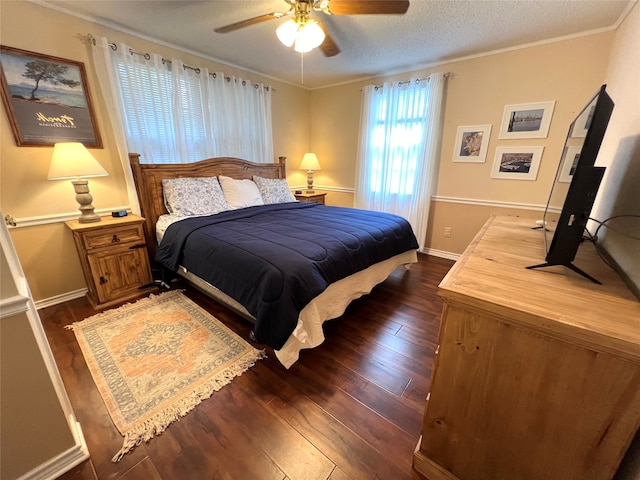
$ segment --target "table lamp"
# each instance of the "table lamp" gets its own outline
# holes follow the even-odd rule
[[[80,205],[79,209],[82,213],[78,219],[80,223],[100,222],[100,216],[94,213],[94,208],[92,204],[92,197],[89,190],[87,177],[107,176],[108,174],[104,169],[82,143],[74,142],[55,143],[48,174],[48,180],[74,179],[72,181],[76,195],[76,200]]]
[[[305,193],[310,194],[315,193],[313,186],[313,172],[321,169],[316,154],[308,152],[304,154],[303,158],[299,167],[299,168],[303,170],[307,170],[307,189]]]

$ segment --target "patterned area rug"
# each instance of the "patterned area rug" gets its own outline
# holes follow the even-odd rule
[[[115,425],[124,437],[123,447],[111,460],[116,462],[137,445],[164,431],[170,423],[185,415],[206,398],[254,365],[257,360],[265,357],[264,352],[255,349],[179,291],[172,291],[149,297],[113,310],[109,310],[68,326],[73,329],[94,380]]]

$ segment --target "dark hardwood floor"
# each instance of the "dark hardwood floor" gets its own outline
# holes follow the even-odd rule
[[[367,296],[353,302],[341,318],[325,323],[326,341],[316,349],[302,351],[300,360],[286,371],[267,347],[268,357],[206,400],[178,422],[172,423],[163,434],[137,447],[116,464],[110,460],[122,445],[122,437],[113,425],[90,375],[73,333],[62,327],[95,314],[84,298],[39,310],[40,315],[77,418],[82,428],[92,458],[61,477],[65,479],[194,479],[375,479],[394,480],[423,478],[412,469],[412,455],[420,434],[423,410],[436,346],[441,306],[436,287],[454,262],[419,254],[419,262],[408,271],[400,268]],[[186,294],[247,340],[251,327],[247,321],[195,290],[187,288]],[[179,281],[175,287],[185,288]]]

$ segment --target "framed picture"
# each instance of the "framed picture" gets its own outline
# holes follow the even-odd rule
[[[558,178],[558,182],[570,183],[579,159],[581,151],[581,146],[568,146],[563,153],[561,168],[560,173]]]
[[[58,142],[81,142],[87,147],[102,148],[102,142],[98,131],[87,83],[86,75],[83,63],[45,55],[4,46],[0,46],[0,77],[2,98],[16,142],[17,146],[51,146]]]
[[[504,111],[499,137],[501,139],[538,138],[547,138],[555,101],[542,102],[522,104],[506,105]]]
[[[492,125],[475,125],[473,126],[458,126],[454,148],[453,157],[453,162],[459,162],[482,163],[486,162],[486,157]]]
[[[544,147],[497,147],[492,170],[491,177],[499,179],[528,180],[536,180],[542,154]]]
[[[573,138],[585,138],[588,130],[590,126],[593,115],[595,110],[596,102],[594,102],[586,108],[583,111],[575,120],[571,127],[571,131],[570,136]]]

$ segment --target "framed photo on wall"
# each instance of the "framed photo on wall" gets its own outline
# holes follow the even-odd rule
[[[458,126],[454,147],[453,158],[453,162],[483,163],[485,162],[492,125],[475,125],[471,126]]]
[[[501,127],[499,135],[499,139],[543,138],[547,137],[555,102],[556,101],[546,101],[546,102],[506,105],[504,110]]]
[[[574,173],[577,166],[581,151],[581,146],[569,146],[565,148],[565,150],[562,159],[562,165],[558,179],[558,182],[569,183],[571,182]]]
[[[83,63],[45,55],[0,45],[0,76],[2,98],[17,146],[51,146],[59,142],[79,142],[90,148],[102,148],[102,142],[98,131],[87,83],[86,74]]]
[[[532,181],[536,180],[542,154],[544,147],[541,146],[537,147],[497,147],[492,170],[491,177],[499,179],[526,180]]]
[[[586,108],[584,110],[574,122],[572,125],[570,136],[573,138],[585,138],[588,130],[590,126],[591,122],[595,109],[595,102],[594,102]]]

